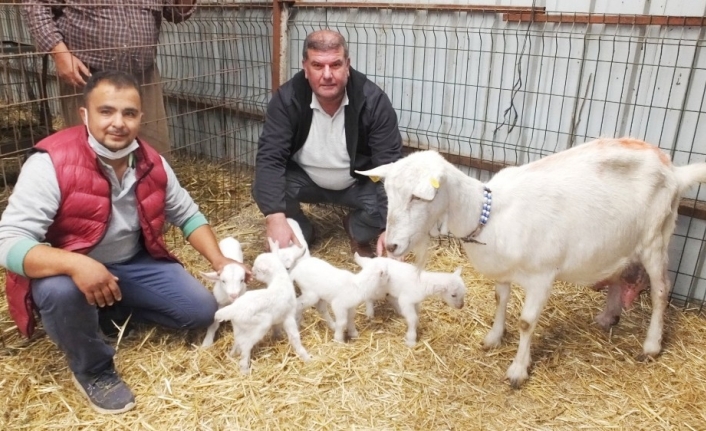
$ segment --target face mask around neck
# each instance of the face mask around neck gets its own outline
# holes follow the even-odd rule
[[[93,136],[88,127],[88,117],[87,112],[84,112],[84,121],[87,129],[89,146],[91,147],[98,156],[111,160],[116,160],[124,158],[137,149],[139,145],[136,139],[129,145],[127,147],[117,151],[112,151],[97,141],[97,139]]]

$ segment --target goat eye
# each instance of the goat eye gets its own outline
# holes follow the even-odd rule
[[[450,295],[454,298],[455,298],[458,296],[455,294]]]
[[[418,201],[423,200],[419,197],[414,195],[412,195],[410,201],[410,202],[414,201]]]

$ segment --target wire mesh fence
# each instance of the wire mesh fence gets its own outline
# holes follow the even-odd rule
[[[156,63],[160,70],[171,143],[175,159],[187,161],[181,169],[192,170],[197,160],[218,167],[219,178],[200,177],[194,188],[237,188],[234,182],[247,181],[273,83],[273,62],[284,64],[284,80],[300,70],[302,45],[307,33],[327,27],[342,32],[349,44],[352,65],[384,89],[395,107],[407,150],[435,148],[470,175],[485,180],[504,166],[520,165],[600,136],[632,136],[660,146],[679,164],[706,160],[706,143],[701,142],[706,84],[706,57],[702,56],[704,26],[669,21],[670,25],[649,25],[658,21],[625,17],[582,20],[573,15],[545,18],[538,14],[513,14],[511,8],[419,5],[329,4],[296,2],[285,7],[284,55],[279,57],[272,4],[212,2],[200,4],[193,16],[180,24],[162,23]],[[48,112],[51,122],[38,113],[33,137],[62,126],[58,84],[52,60],[44,66],[44,53],[2,51],[0,57],[2,119],[20,111]],[[706,233],[705,190],[692,191],[681,204],[677,229],[670,246],[670,274],[675,287],[673,297],[681,304],[702,308],[706,295],[703,244]],[[22,24],[18,4],[1,4],[2,40],[32,48],[32,43]],[[217,221],[237,210],[237,195],[227,198],[218,197],[209,216]],[[2,158],[11,157],[3,148]]]

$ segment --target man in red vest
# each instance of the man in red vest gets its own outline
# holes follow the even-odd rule
[[[154,323],[173,328],[204,328],[212,323],[217,306],[214,296],[169,253],[162,237],[165,221],[178,226],[190,243],[218,272],[231,261],[221,253],[214,233],[190,196],[180,185],[173,171],[158,152],[137,137],[142,116],[140,88],[135,78],[124,72],[106,71],[92,75],[84,89],[84,106],[79,110],[85,124],[65,129],[39,142],[23,167],[0,223],[0,264],[7,269],[7,291],[9,310],[23,335],[30,336],[34,329],[34,310],[39,312],[45,331],[66,356],[76,385],[94,409],[102,413],[120,413],[135,407],[134,395],[114,369],[114,349],[101,335],[99,316],[109,311],[132,315],[129,320]]]

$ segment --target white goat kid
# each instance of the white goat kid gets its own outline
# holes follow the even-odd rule
[[[230,304],[238,297],[244,293],[247,287],[245,281],[246,274],[244,268],[235,264],[229,264],[224,266],[220,274],[213,272],[201,272],[202,276],[207,279],[214,282],[213,290],[213,294],[220,308]],[[241,244],[235,239],[231,237],[226,237],[219,242],[219,247],[224,256],[241,263],[244,262]],[[213,343],[216,332],[220,325],[220,322],[214,320],[207,330],[206,335],[200,347],[205,348],[210,347]]]
[[[392,304],[398,314],[402,315],[405,319],[407,324],[407,332],[405,338],[406,343],[410,348],[417,343],[417,332],[419,305],[426,298],[432,296],[438,296],[448,305],[454,308],[459,309],[463,307],[466,288],[461,276],[461,267],[452,273],[421,271],[411,264],[384,257],[369,258],[361,257],[356,253],[354,258],[357,264],[364,268],[371,266],[385,267],[388,275],[388,281],[382,290],[387,296],[388,301]],[[374,312],[369,302],[368,305],[367,316],[372,318]]]
[[[402,256],[414,249],[423,260],[428,244],[430,230],[446,217],[449,232],[463,240],[466,253],[475,268],[487,277],[495,279],[497,307],[493,325],[483,342],[486,348],[498,346],[503,336],[511,283],[517,283],[527,291],[520,321],[520,338],[518,352],[506,375],[513,387],[519,387],[528,377],[531,337],[555,279],[588,286],[617,276],[632,263],[641,263],[650,277],[653,312],[643,347],[645,357],[653,357],[660,353],[663,328],[663,316],[670,288],[667,275],[667,247],[674,228],[680,197],[689,187],[706,180],[706,162],[676,168],[658,148],[637,140],[626,138],[595,140],[522,166],[503,169],[485,184],[464,174],[437,153],[430,151],[414,153],[394,163],[359,173],[384,178],[389,203],[386,235],[388,252],[395,256]]]
[[[296,319],[296,299],[293,284],[286,269],[278,257],[272,253],[262,253],[255,259],[252,269],[253,276],[258,280],[267,283],[267,288],[248,291],[231,304],[217,311],[215,315],[215,320],[220,321],[230,320],[233,324],[235,341],[230,353],[232,357],[238,350],[241,354],[240,363],[241,372],[249,373],[251,350],[272,328],[281,325],[287,334],[290,343],[299,357],[304,361],[310,360],[310,356],[302,345]]]
[[[327,322],[330,328],[334,330],[334,340],[338,342],[345,342],[344,329],[350,338],[358,338],[358,332],[355,326],[355,319],[356,307],[362,303],[380,295],[379,291],[387,281],[387,272],[385,268],[368,267],[355,274],[349,271],[335,267],[329,263],[316,257],[310,257],[299,261],[290,274],[292,278],[300,289],[301,293],[297,300],[297,320],[300,321],[303,310],[315,305],[317,309]],[[335,322],[328,312],[327,303],[330,305],[335,317]]]

